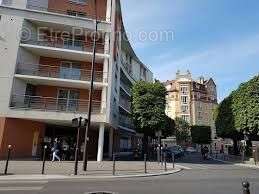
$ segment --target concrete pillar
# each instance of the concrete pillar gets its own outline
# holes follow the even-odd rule
[[[106,20],[107,22],[111,22],[111,18],[112,4],[112,0],[107,0],[107,5],[106,16]]]
[[[106,109],[107,99],[107,88],[105,87],[103,87],[101,97],[101,113],[106,113]]]
[[[98,145],[97,160],[99,162],[103,161],[103,156],[104,140],[104,129],[105,131],[104,123],[101,123],[99,128],[99,132]]]
[[[113,150],[113,145],[114,141],[113,143],[114,139],[114,129],[112,128],[110,128],[109,133],[109,157],[112,158]]]

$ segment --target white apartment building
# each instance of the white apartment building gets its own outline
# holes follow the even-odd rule
[[[3,157],[9,144],[13,146],[14,157],[36,157],[40,155],[43,145],[52,143],[54,138],[58,138],[66,148],[75,142],[76,131],[72,126],[72,119],[80,116],[87,118],[91,71],[91,63],[93,55],[93,46],[92,35],[95,29],[95,17],[94,0],[2,0],[0,7],[0,85],[1,89],[0,96],[0,157]],[[89,157],[102,161],[104,156],[111,156],[113,152],[128,152],[132,147],[134,143],[135,130],[130,118],[131,110],[130,100],[131,96],[130,88],[134,82],[140,80],[153,81],[153,74],[137,57],[128,40],[122,39],[121,33],[125,33],[123,24],[120,4],[120,0],[97,0],[98,38],[97,42],[93,102],[92,124],[89,132],[88,149]],[[84,139],[85,131],[81,129],[81,146]]]

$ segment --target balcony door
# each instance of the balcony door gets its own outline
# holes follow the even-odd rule
[[[79,95],[80,95],[79,91],[66,89],[60,89],[58,92],[58,100],[57,105],[58,103],[58,109],[59,111],[63,111],[76,112],[78,110],[79,104]]]
[[[63,61],[62,63],[61,61],[60,70],[60,78],[64,79],[68,79],[79,80],[81,79],[81,67],[80,63],[75,62]]]
[[[74,36],[76,37],[68,38],[64,37],[64,48],[67,49],[77,50],[80,51],[84,51],[84,38],[80,36]]]

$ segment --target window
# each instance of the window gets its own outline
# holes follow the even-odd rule
[[[87,2],[87,0],[70,0],[71,3],[82,4],[86,4]]]
[[[182,115],[182,119],[186,121],[187,122],[189,122],[189,115]]]
[[[188,95],[188,87],[184,86],[186,87],[180,87],[181,94],[186,95]]]
[[[61,62],[60,70],[60,74],[59,77],[63,79],[67,79],[80,80],[81,78],[81,68],[80,70],[81,66],[80,63],[65,61],[66,62]]]
[[[181,96],[181,103],[183,104],[187,104],[188,102],[188,97],[186,96]]]
[[[198,119],[201,120],[202,118],[202,112],[198,112]]]
[[[78,110],[79,104],[79,97],[80,93],[77,91],[76,90],[60,89],[58,92],[58,110],[63,111],[70,111],[74,112]]]
[[[75,11],[71,10],[67,10],[67,14],[71,16],[80,17],[86,17],[86,13],[82,12]]]
[[[189,110],[189,107],[185,105],[181,106],[181,110],[184,114],[185,113]]]

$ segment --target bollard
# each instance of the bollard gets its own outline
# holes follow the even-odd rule
[[[148,155],[144,154],[144,169],[145,167],[144,172],[147,173],[147,156]]]
[[[172,156],[173,170],[175,167],[175,155],[173,153]]]
[[[115,154],[113,154],[113,173],[112,171],[113,175],[115,175],[115,160],[116,162]]]
[[[10,145],[8,145],[8,151],[6,163],[4,174],[7,175],[8,167],[10,158],[11,150],[12,146]]]
[[[46,155],[46,151],[47,147],[45,144],[43,152],[43,157],[42,170],[42,175],[45,174],[45,169]]]
[[[250,194],[250,187],[249,189],[250,185],[249,182],[245,181],[242,183],[243,189],[243,194]]]
[[[166,153],[164,151],[164,170],[167,171],[167,166],[166,157]]]

